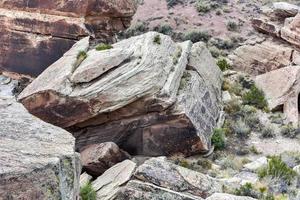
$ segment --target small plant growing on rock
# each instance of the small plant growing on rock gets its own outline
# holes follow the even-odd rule
[[[108,44],[100,43],[102,44],[99,44],[96,48],[97,51],[101,51],[111,49],[114,47],[112,45]]]
[[[214,129],[214,131],[213,135],[211,139],[212,144],[214,145],[216,150],[221,150],[225,148],[226,147],[225,136],[225,131],[222,129]]]
[[[178,64],[178,60],[181,56],[182,52],[182,48],[179,46],[177,46],[176,50],[173,56],[173,63],[174,65]]]
[[[231,65],[229,64],[225,58],[222,58],[218,60],[217,63],[218,67],[222,70],[220,71],[225,71],[229,69],[231,69]]]
[[[245,104],[252,105],[259,109],[264,109],[264,110],[268,109],[268,105],[263,91],[259,89],[254,85],[253,85],[248,92],[243,95],[243,103]]]
[[[260,169],[258,174],[260,178],[265,178],[263,177],[269,176],[273,178],[274,179],[280,180],[281,179],[285,181],[286,183],[290,184],[297,174],[294,170],[287,166],[287,164],[282,161],[281,157],[277,156],[272,156],[269,160],[267,166],[261,169]]]
[[[80,189],[80,196],[82,200],[96,200],[97,195],[95,190],[93,188],[91,184],[92,183],[88,183],[86,184],[82,187]]]
[[[160,35],[156,35],[153,40],[153,42],[159,45],[161,44],[161,40]]]
[[[77,56],[77,60],[83,60],[87,58],[87,55],[85,51],[80,51]]]

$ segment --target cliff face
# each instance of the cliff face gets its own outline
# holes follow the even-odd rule
[[[43,1],[31,0],[0,0],[0,56],[0,69],[37,76],[47,67],[62,56],[77,40],[89,35],[105,41],[111,41],[115,33],[124,29],[128,26],[132,16],[135,12],[136,6],[133,0],[91,0],[87,1],[77,0],[72,1],[64,0],[47,0]]]

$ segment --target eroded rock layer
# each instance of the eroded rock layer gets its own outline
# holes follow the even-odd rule
[[[0,42],[1,46],[0,51],[0,69],[12,71],[31,75],[35,76],[39,74],[47,67],[60,58],[75,42],[84,37],[90,35],[105,41],[111,41],[115,33],[124,29],[128,26],[131,18],[135,11],[136,6],[134,0],[123,0],[119,1],[105,0],[97,0],[87,1],[77,0],[73,1],[59,0],[53,0],[40,1],[30,0],[26,1],[20,0],[0,0]]]
[[[113,45],[113,49],[99,51],[89,46],[88,38],[81,40],[59,60],[51,66],[23,91],[19,98],[30,112],[44,120],[72,131],[77,140],[77,149],[82,150],[86,145],[111,141],[116,143],[123,149],[133,154],[164,155],[180,152],[188,155],[194,153],[208,150],[210,146],[210,137],[218,119],[220,110],[222,74],[211,55],[203,43],[192,44],[192,42],[176,43],[168,36],[152,32],[125,40]],[[87,56],[83,61],[77,58],[79,51],[87,51]],[[111,59],[115,62],[106,62]]]

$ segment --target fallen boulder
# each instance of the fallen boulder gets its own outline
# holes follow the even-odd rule
[[[296,126],[298,126],[299,110],[299,101],[298,97],[299,97],[300,86],[298,81],[300,78],[300,66],[290,66],[288,67],[282,68],[256,77],[255,81],[256,85],[264,91],[270,109],[274,110],[278,109],[283,111],[286,116],[288,122],[292,122]]]
[[[222,192],[222,183],[218,180],[210,177],[201,173],[176,165],[169,162],[163,157],[157,158],[152,158],[146,161],[145,163],[138,167],[134,175],[138,179],[142,181],[146,182],[181,193],[188,195],[192,195],[201,197],[205,198],[213,194],[213,193]]]
[[[92,36],[103,41],[113,41],[114,34],[125,29],[129,26],[130,21],[136,10],[136,4],[134,0],[121,0],[117,1],[107,0],[92,0],[88,1],[76,0],[71,1],[53,0],[34,1],[34,0],[23,1],[15,0],[4,0],[0,2],[0,41],[1,45],[0,52],[0,68],[5,70],[37,76],[47,67],[57,60],[76,42],[86,36]]]
[[[221,108],[221,95],[222,73],[216,64],[213,58],[203,43],[192,44],[191,42],[175,43],[170,37],[154,32],[150,32],[145,34],[127,39],[112,45],[110,49],[100,51],[89,45],[89,38],[83,39],[71,48],[65,55],[46,70],[36,79],[20,94],[19,99],[31,113],[48,122],[70,130],[76,138],[76,147],[79,151],[91,144],[112,141],[125,150],[132,154],[155,155],[167,155],[180,152],[186,155],[207,151],[210,147],[210,138],[218,120]],[[79,57],[83,50],[85,57]],[[112,63],[105,61],[117,59]]]
[[[93,144],[89,146],[88,146],[80,153],[81,155],[81,160],[83,168],[88,174],[97,177],[99,176],[112,166],[120,162],[129,158],[131,158],[129,154],[121,150],[115,143],[111,142],[107,142],[105,143],[97,144]]]
[[[64,130],[44,122],[29,114],[23,106],[15,101],[12,97],[5,96],[0,96],[0,153],[0,199],[29,199],[33,200],[46,199],[67,199],[71,200],[79,198],[79,177],[81,168],[78,154],[74,151],[75,145],[75,140],[71,134]]]

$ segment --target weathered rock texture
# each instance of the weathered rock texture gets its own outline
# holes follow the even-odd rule
[[[299,110],[299,99],[300,87],[299,83],[300,75],[300,66],[291,66],[273,71],[256,77],[255,84],[264,91],[270,109],[282,108],[283,106],[283,111],[285,114],[288,122],[292,122],[296,126],[298,126]]]
[[[0,69],[33,75],[38,75],[47,67],[62,56],[76,41],[86,36],[91,35],[96,38],[106,41],[110,41],[115,33],[126,28],[129,24],[131,18],[135,12],[136,6],[134,0],[121,0],[117,1],[107,0],[93,0],[89,1],[75,0],[71,1],[61,0],[45,0],[41,1],[31,0],[24,1],[18,0],[2,0],[0,3],[0,42],[1,46],[0,51]]]
[[[20,94],[19,99],[31,113],[46,121],[72,131],[77,140],[76,145],[79,150],[88,145],[110,141],[114,142],[123,149],[133,154],[156,155],[167,155],[180,152],[187,155],[207,151],[210,147],[210,137],[218,119],[221,107],[221,92],[222,74],[211,55],[203,43],[192,44],[191,42],[178,43],[173,42],[170,37],[152,31],[143,35],[124,40],[113,45],[113,49],[101,51],[97,51],[89,46],[88,38],[83,39],[76,44],[65,55],[46,70]],[[79,51],[87,51],[87,58],[79,64],[77,57]],[[114,60],[113,64],[105,64],[107,59]]]
[[[162,157],[157,158],[152,158],[148,160],[142,165],[138,167],[134,175],[138,179],[142,181],[151,183],[167,189],[189,195],[199,196],[200,197],[205,198],[213,194],[213,193],[222,192],[222,183],[218,180],[210,177],[206,175],[200,173],[171,163],[167,161]]]
[[[130,158],[129,154],[121,150],[115,143],[111,142],[105,142],[107,143],[93,144],[91,145],[86,147],[81,153],[81,158],[83,169],[91,175],[97,177],[99,176],[112,166],[128,158]]]
[[[78,198],[79,192],[79,185],[80,165],[79,156],[74,152],[75,144],[75,140],[71,134],[62,129],[46,123],[29,114],[23,106],[9,97],[0,97],[0,153],[0,199],[29,199],[33,200],[48,199],[68,199],[72,200]]]
[[[298,15],[300,8],[297,6],[283,2],[278,2],[273,5],[269,12],[264,13],[261,17],[252,19],[252,24],[255,29],[261,33],[265,33],[266,41],[253,42],[253,37],[244,45],[235,50],[235,51],[230,57],[234,68],[256,75],[261,74],[284,67],[292,65],[299,65],[300,60],[299,57],[300,53],[299,49],[300,45],[300,39],[299,35],[300,31],[300,12]]]
[[[237,196],[229,194],[223,193],[216,193],[214,194],[205,200],[256,200],[256,199],[249,197],[241,196]]]

